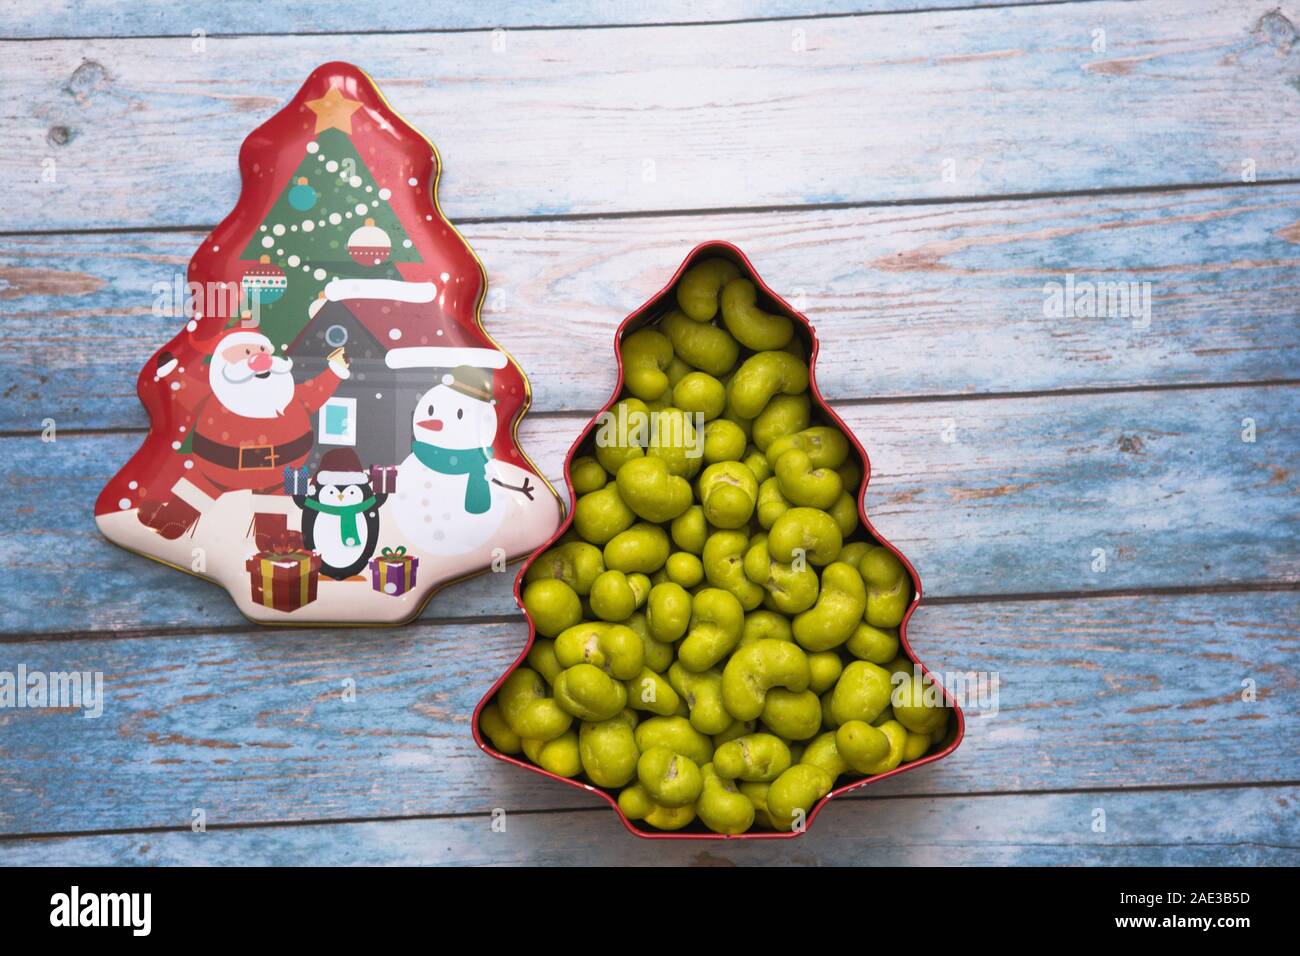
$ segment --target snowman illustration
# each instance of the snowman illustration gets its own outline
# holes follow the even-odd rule
[[[442,380],[421,396],[412,415],[412,452],[398,465],[396,491],[387,506],[405,537],[419,549],[433,555],[459,555],[479,549],[497,534],[512,511],[537,499],[537,488],[529,471],[492,457],[498,425],[490,370],[463,365],[442,376]]]

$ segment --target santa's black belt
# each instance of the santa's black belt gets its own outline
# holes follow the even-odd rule
[[[192,448],[196,455],[218,466],[236,470],[265,469],[289,464],[309,453],[314,443],[314,435],[309,431],[292,441],[278,445],[263,445],[231,446],[220,444],[197,433],[193,434]]]

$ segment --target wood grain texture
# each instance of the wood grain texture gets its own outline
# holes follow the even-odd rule
[[[484,325],[527,371],[540,411],[590,411],[603,405],[614,384],[613,337],[619,320],[660,289],[695,242],[717,238],[736,242],[752,257],[762,277],[813,320],[823,345],[817,368],[819,384],[831,400],[1280,380],[1300,370],[1300,328],[1294,308],[1300,291],[1300,186],[1242,187],[1234,189],[954,205],[567,222],[474,224],[465,233],[490,270]],[[152,290],[174,289],[202,235],[181,233],[0,237],[0,408],[0,431],[36,431],[48,416],[65,429],[141,428],[147,423],[133,389],[139,368],[182,324]],[[1150,283],[1150,322],[1131,317],[1051,318],[1044,316],[1044,284],[1075,281]]]
[[[1296,474],[1300,474],[1300,408],[1295,385],[837,407],[872,458],[873,476],[865,504],[877,530],[910,557],[932,598],[1298,581]],[[107,478],[136,449],[139,434],[70,435],[48,444],[36,437],[0,438],[10,508],[0,512],[0,568],[19,579],[38,572],[40,585],[0,592],[0,634],[147,628],[240,626],[244,622],[221,589],[115,548],[95,531],[89,506]],[[440,593],[425,612],[434,617],[513,613],[512,574],[490,574]],[[519,430],[523,446],[558,488],[564,454],[588,419],[571,416],[531,416]],[[1256,442],[1242,442],[1242,422],[1255,421]],[[1093,570],[1099,551],[1105,552],[1105,571]]]
[[[194,808],[204,809],[209,826],[281,821],[488,813],[492,809],[601,808],[598,798],[491,759],[476,749],[467,723],[475,703],[522,648],[527,633],[520,624],[423,625],[396,631],[266,631],[163,637],[8,642],[0,644],[0,669],[103,671],[106,706],[97,720],[69,711],[0,710],[0,834],[189,826]],[[1300,781],[1300,756],[1276,744],[1300,733],[1295,703],[1300,648],[1300,592],[1268,591],[1241,594],[921,606],[911,632],[914,651],[939,675],[972,671],[998,675],[997,694],[968,700],[967,738],[952,757],[869,788],[872,797]],[[1257,700],[1241,700],[1246,678],[1255,682]],[[356,702],[342,700],[346,679],[355,680]]]
[[[1162,792],[1026,795],[916,799],[847,799],[828,807],[805,835],[794,840],[697,843],[641,840],[627,833],[611,813],[507,814],[505,832],[493,832],[489,816],[230,830],[107,835],[3,842],[0,852],[9,865],[123,866],[130,865],[342,866],[347,865],[735,866],[756,865],[933,866],[1017,865],[1022,866],[1225,866],[1296,865],[1300,860],[1300,837],[1296,810],[1300,787]],[[1106,832],[1091,830],[1097,809],[1106,811]]]
[[[288,100],[312,67],[330,59],[348,59],[371,71],[399,111],[438,144],[448,164],[441,195],[452,219],[854,203],[1241,181],[1246,159],[1262,180],[1300,177],[1300,100],[1293,82],[1300,65],[1295,25],[1271,0],[1190,0],[1173,16],[1162,4],[1090,3],[807,20],[668,27],[519,31],[496,53],[487,33],[215,38],[193,53],[189,36],[171,39],[15,41],[0,50],[0,84],[19,107],[0,120],[0,139],[15,146],[0,157],[8,199],[0,213],[2,231],[134,228],[212,223],[232,205],[237,189],[236,152],[244,136]],[[47,158],[55,161],[56,182],[42,182]],[[1096,29],[1106,30],[1105,52],[1093,52]]]
[[[460,0],[435,0],[408,7],[370,6],[363,8],[296,0],[236,4],[211,0],[179,6],[166,0],[147,0],[126,5],[107,0],[74,0],[60,4],[11,4],[0,7],[0,38],[189,36],[197,29],[208,34],[278,34],[441,31],[633,24],[683,23],[894,12],[923,9],[1004,5],[1006,0],[819,0],[813,4],[804,0],[662,0],[653,4],[613,4],[605,0],[534,0],[526,5],[501,1],[465,3]],[[1017,0],[1027,4],[1044,0]]]

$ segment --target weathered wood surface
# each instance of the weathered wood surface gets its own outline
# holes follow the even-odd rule
[[[844,404],[837,409],[866,446],[874,469],[865,504],[877,530],[913,558],[928,596],[940,597],[1230,585],[1300,580],[1296,476],[1300,471],[1300,385],[897,404]],[[0,568],[12,576],[35,575],[40,585],[7,589],[0,596],[0,632],[15,634],[114,629],[239,626],[243,620],[219,588],[115,548],[96,532],[89,509],[101,486],[140,443],[140,434],[68,435],[48,444],[33,436],[0,438],[0,454],[8,463],[4,482],[12,507],[0,513]],[[473,613],[513,613],[512,574],[490,574],[435,596],[426,616],[460,618]],[[526,417],[519,437],[544,474],[559,486],[563,455],[587,419],[571,416]],[[1246,419],[1255,422],[1255,442],[1242,441]]]
[[[642,866],[837,865],[841,866],[952,865],[1216,866],[1295,865],[1300,862],[1300,830],[1297,826],[1300,787],[1253,789],[1232,788],[1170,792],[1122,792],[907,799],[846,799],[825,809],[806,834],[794,840],[709,842],[645,841],[628,834],[609,811],[506,815],[504,832],[493,832],[489,816],[226,830],[127,834],[3,841],[0,852],[11,865],[447,865],[581,865]],[[1105,832],[1092,829],[1099,810],[1105,813]]]
[[[488,758],[472,742],[468,721],[475,703],[522,648],[526,631],[522,623],[424,625],[395,631],[260,631],[166,637],[73,639],[0,643],[0,669],[103,671],[105,708],[96,720],[68,711],[0,710],[0,833],[32,833],[189,826],[193,809],[203,809],[209,826],[278,821],[484,814],[493,809],[604,808],[597,798]],[[1279,744],[1300,734],[1296,666],[1300,661],[1300,594],[1293,590],[1250,593],[922,606],[915,618],[913,649],[934,671],[998,674],[997,697],[968,701],[968,738],[950,758],[870,788],[870,795],[931,795],[1295,781],[1295,754]],[[344,680],[355,681],[356,702],[344,701]],[[1246,679],[1253,681],[1257,700],[1242,700]]]
[[[614,386],[613,331],[619,320],[660,289],[695,242],[716,238],[735,241],[751,256],[764,279],[810,316],[823,343],[816,372],[825,395],[834,400],[1279,380],[1295,376],[1300,366],[1300,186],[1241,187],[1232,189],[971,204],[569,222],[474,224],[465,233],[489,269],[490,290],[483,315],[485,327],[529,372],[537,409],[586,412],[601,406]],[[147,423],[133,388],[141,363],[181,327],[181,319],[153,313],[156,283],[172,290],[203,235],[180,233],[0,237],[0,431],[36,431],[47,417],[71,429],[141,428]],[[1075,281],[1150,283],[1150,316],[1045,317],[1045,283]]]
[[[1271,0],[1190,0],[1173,16],[1166,4],[1086,3],[687,26],[517,31],[497,53],[486,33],[298,36],[215,38],[195,53],[189,39],[11,41],[0,48],[0,85],[16,108],[5,121],[0,173],[7,190],[0,231],[146,228],[214,223],[237,194],[237,144],[294,93],[312,64],[348,59],[372,71],[399,111],[438,143],[448,163],[441,194],[452,219],[836,204],[1210,183],[1241,183],[1247,161],[1260,181],[1300,177],[1300,100],[1294,84],[1300,57],[1295,25]],[[44,182],[45,159],[55,161],[56,181]],[[1093,50],[1098,29],[1105,31],[1105,51]]]
[[[369,5],[361,7],[296,0],[234,4],[218,0],[180,5],[168,0],[146,0],[126,5],[110,0],[67,0],[60,4],[9,2],[0,7],[0,38],[191,36],[196,29],[208,34],[297,34],[482,30],[568,26],[588,27],[612,24],[657,24],[820,16],[1007,4],[1005,0],[706,0],[661,0],[652,4],[616,3],[602,0],[533,0],[526,4],[497,0],[466,3],[461,0],[434,0],[406,6]],[[1044,0],[1016,0],[1026,4]]]

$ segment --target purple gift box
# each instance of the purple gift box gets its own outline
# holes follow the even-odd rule
[[[419,562],[419,558],[406,554],[406,548],[400,546],[396,548],[382,548],[381,555],[371,559],[369,566],[372,573],[372,589],[393,596],[400,596],[415,587]]]

